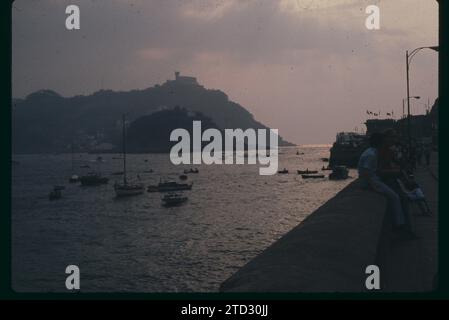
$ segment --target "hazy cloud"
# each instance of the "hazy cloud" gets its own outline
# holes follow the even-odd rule
[[[295,142],[304,143],[332,142],[336,131],[361,128],[366,109],[401,112],[401,100],[405,92],[404,59],[405,50],[420,46],[437,44],[437,1],[411,0],[383,1],[346,0],[329,1],[295,0],[156,0],[152,1],[98,0],[93,1],[19,0],[14,2],[13,15],[13,95],[21,98],[34,90],[49,88],[66,95],[87,94],[102,88],[118,90],[145,88],[164,81],[176,70],[195,76],[207,87],[222,89],[234,100],[246,107],[261,121],[275,128],[279,128],[282,135]],[[433,99],[437,96],[437,59],[435,54],[422,52],[412,64],[412,92]],[[365,6],[376,3],[381,9],[381,31],[369,31],[364,28]],[[78,4],[81,10],[81,31],[65,31],[65,7],[69,4]]]

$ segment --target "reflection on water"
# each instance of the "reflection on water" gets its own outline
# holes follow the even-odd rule
[[[259,165],[199,165],[199,174],[188,174],[188,181],[195,182],[192,191],[185,192],[190,200],[180,207],[162,208],[160,193],[147,193],[132,198],[118,199],[114,197],[113,182],[121,177],[111,174],[122,170],[119,155],[102,154],[103,162],[97,168],[95,155],[75,155],[75,173],[82,174],[94,169],[100,170],[111,179],[109,184],[97,187],[84,187],[66,182],[71,174],[71,155],[15,155],[13,159],[20,163],[13,166],[12,204],[13,288],[19,291],[65,291],[65,266],[76,264],[81,270],[81,291],[185,292],[217,291],[219,284],[272,243],[303,220],[306,216],[335,194],[351,181],[330,181],[326,179],[303,180],[295,173],[297,169],[320,169],[324,163],[319,159],[329,156],[329,147],[300,147],[304,154],[296,155],[297,148],[280,148],[279,169],[286,168],[291,172],[287,175],[259,176]],[[189,166],[175,166],[170,163],[168,154],[128,155],[128,165],[131,177],[138,174],[146,185],[158,183],[160,177],[176,178]],[[66,185],[62,200],[48,201],[48,194],[54,185]],[[79,168],[88,164],[92,169]],[[154,173],[144,173],[152,168]]]

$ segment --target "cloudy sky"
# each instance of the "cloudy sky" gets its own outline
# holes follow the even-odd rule
[[[147,88],[173,77],[173,72],[178,69],[182,74],[196,76],[205,87],[219,89],[227,93],[232,100],[244,106],[260,121],[273,128],[278,128],[282,136],[293,142],[302,144],[332,143],[337,131],[362,130],[367,110],[384,113],[394,110],[395,116],[402,115],[402,99],[405,95],[405,50],[438,44],[438,6],[435,0],[84,0],[15,0],[13,7],[13,97],[21,97],[40,89],[52,89],[65,96],[91,93],[101,89],[126,90]],[[413,60],[411,68],[411,93],[422,97],[421,101],[413,102],[412,112],[423,113],[428,97],[432,102],[437,96],[437,56],[432,50],[422,50]],[[78,5],[81,12],[81,29],[76,31],[65,30],[65,7],[70,4]],[[370,31],[365,28],[365,8],[372,3],[380,7],[380,30]]]

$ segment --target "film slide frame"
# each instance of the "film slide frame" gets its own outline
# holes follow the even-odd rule
[[[0,59],[3,66],[1,92],[2,106],[0,119],[2,120],[1,149],[3,154],[0,158],[0,170],[2,170],[2,194],[0,222],[0,299],[7,300],[101,300],[105,299],[118,300],[152,300],[156,303],[166,300],[181,306],[183,301],[205,301],[211,304],[218,303],[223,305],[225,301],[254,301],[261,304],[269,304],[287,300],[292,303],[297,300],[325,300],[336,299],[340,300],[363,299],[371,300],[390,299],[447,299],[449,295],[449,278],[446,270],[449,270],[449,232],[444,232],[449,228],[448,205],[448,200],[444,195],[447,189],[442,181],[439,185],[439,193],[444,196],[439,198],[439,262],[439,273],[437,290],[430,292],[408,293],[386,293],[382,292],[354,293],[82,293],[78,294],[68,293],[24,293],[14,292],[11,286],[11,185],[11,97],[11,23],[12,1],[3,1],[0,20],[2,24],[1,32],[3,48]],[[439,101],[439,115],[440,119],[449,119],[449,113],[447,107],[449,103],[448,37],[449,5],[448,1],[438,1],[439,5],[439,77],[438,81]],[[440,143],[439,160],[443,164],[449,162],[446,140],[448,136],[448,127],[443,120],[439,128],[439,139]],[[439,170],[439,175],[444,178],[449,176],[447,166],[443,166]]]

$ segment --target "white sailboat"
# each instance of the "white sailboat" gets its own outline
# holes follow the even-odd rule
[[[80,179],[78,175],[74,174],[74,152],[73,143],[72,141],[71,148],[71,170],[72,174],[70,178],[69,177],[69,182],[72,183],[76,183],[80,181]]]
[[[128,182],[127,178],[126,161],[126,131],[125,114],[122,118],[123,132],[123,140],[122,144],[123,152],[123,183],[115,183],[114,188],[117,197],[121,197],[138,195],[144,193],[144,185],[141,183],[132,183]]]

